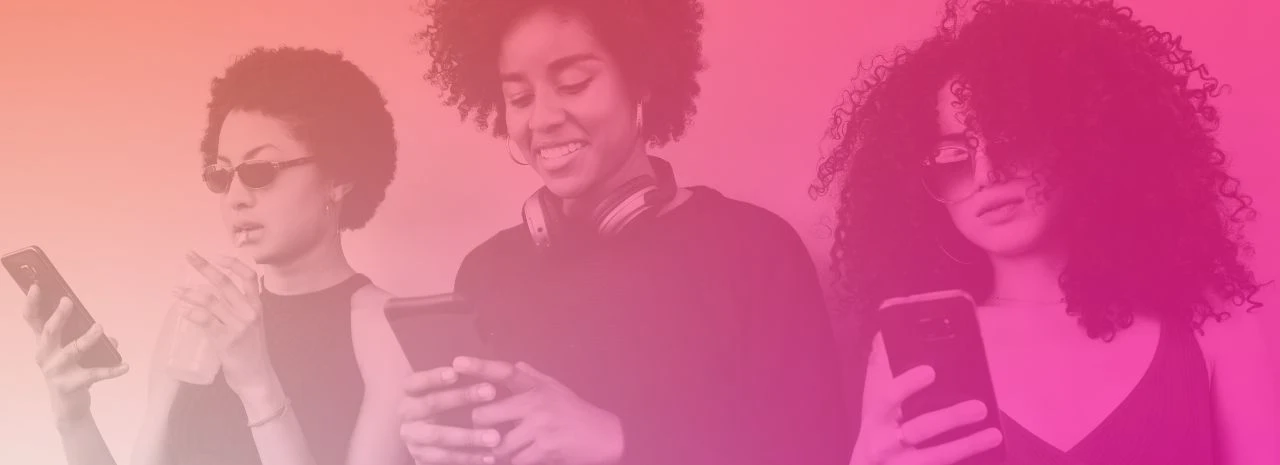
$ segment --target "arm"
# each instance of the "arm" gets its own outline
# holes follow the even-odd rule
[[[353,295],[352,309],[352,337],[355,354],[365,384],[365,393],[350,444],[347,461],[348,465],[389,465],[413,463],[400,436],[399,406],[404,396],[403,382],[411,375],[412,371],[383,312],[385,302],[391,295],[371,285]]]
[[[1207,321],[1200,342],[1210,368],[1212,386],[1217,448],[1221,463],[1232,465],[1264,463],[1280,463],[1280,411],[1280,385],[1277,381],[1277,364],[1268,349],[1260,316],[1236,310],[1227,320],[1221,322]]]

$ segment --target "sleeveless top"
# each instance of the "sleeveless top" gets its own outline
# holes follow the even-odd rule
[[[352,295],[371,282],[364,276],[358,274],[337,285],[312,293],[296,295],[276,295],[264,290],[261,296],[263,311],[262,315],[269,356],[317,463],[321,465],[337,465],[346,462],[348,445],[362,400],[364,387],[352,345],[350,320]],[[255,465],[261,463],[241,403],[220,373],[209,386],[182,384],[169,415],[163,463],[177,465]]]
[[[1210,465],[1214,463],[1214,436],[1211,397],[1211,384],[1203,353],[1193,333],[1173,325],[1163,323],[1155,352],[1145,374],[1121,403],[1083,439],[1069,450],[1063,451],[1036,436],[1007,415],[1001,413],[1008,465]],[[1057,408],[1070,409],[1071,405],[1062,405]]]

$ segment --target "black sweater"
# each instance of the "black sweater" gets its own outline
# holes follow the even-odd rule
[[[467,255],[457,275],[456,290],[476,302],[482,328],[499,356],[511,361],[524,361],[569,387],[583,399],[621,417],[625,440],[625,465],[846,465],[852,441],[841,390],[840,373],[831,328],[814,266],[794,229],[781,218],[761,208],[727,198],[709,188],[698,187],[684,204],[649,222],[633,226],[618,237],[548,253],[536,250],[524,225],[502,231]]]

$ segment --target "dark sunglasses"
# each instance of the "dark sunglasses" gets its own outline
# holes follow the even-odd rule
[[[303,165],[314,161],[315,157],[304,157],[296,159],[280,162],[261,160],[253,160],[244,162],[233,168],[229,168],[216,165],[209,165],[205,167],[202,176],[204,182],[211,191],[219,194],[227,192],[233,179],[238,175],[242,184],[246,187],[252,189],[260,189],[269,186],[277,177],[280,171],[291,167]]]
[[[936,200],[943,203],[955,203],[966,199],[977,192],[981,185],[977,178],[977,155],[975,150],[964,146],[951,145],[938,148],[930,159],[926,160],[923,166],[922,180],[927,193]]]

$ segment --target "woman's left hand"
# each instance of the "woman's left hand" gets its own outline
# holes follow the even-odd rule
[[[187,255],[187,260],[208,282],[192,288],[179,288],[174,294],[181,300],[192,306],[186,317],[204,328],[220,357],[224,377],[229,387],[238,395],[251,419],[265,417],[278,410],[284,401],[278,379],[269,358],[261,317],[262,305],[259,296],[259,284],[257,274],[250,268],[235,258],[216,258],[217,267],[193,251]],[[231,273],[232,278],[217,268],[222,267]]]
[[[511,465],[609,465],[618,463],[622,458],[624,442],[622,425],[618,417],[585,401],[561,383],[523,363],[512,364],[504,362],[462,357],[455,361],[454,368],[459,374],[475,376],[489,382],[507,387],[513,394],[509,397],[473,410],[473,420],[477,428],[493,427],[514,421],[517,425],[504,437],[493,453],[499,457],[511,457]]]

